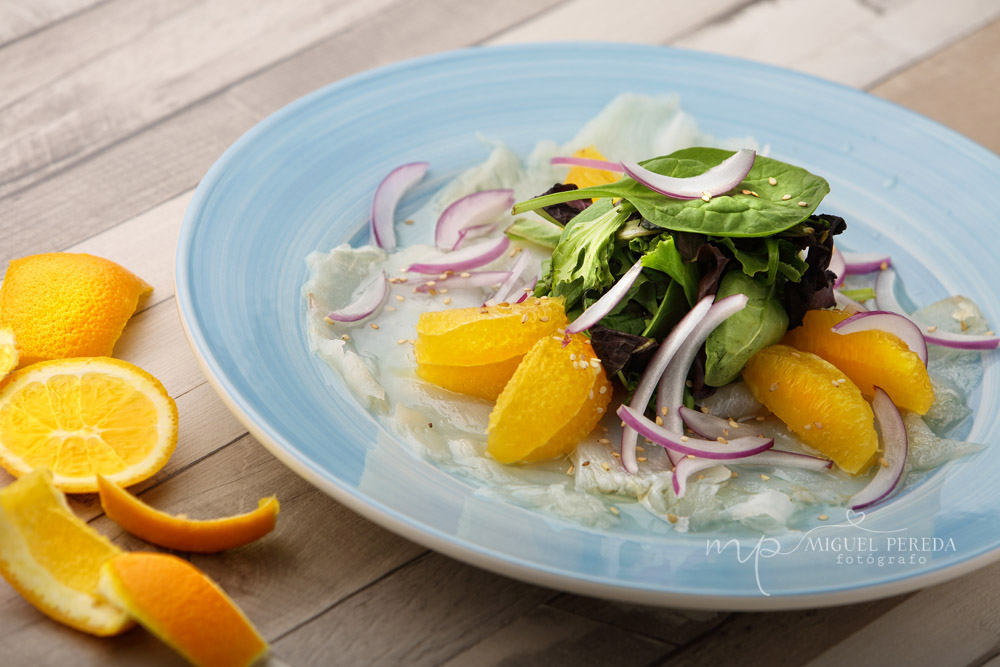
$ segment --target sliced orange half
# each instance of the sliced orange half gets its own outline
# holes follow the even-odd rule
[[[116,605],[128,611],[141,625],[179,653],[192,664],[204,667],[241,667],[255,663],[265,655],[268,649],[267,644],[244,614],[219,586],[187,561],[169,554],[135,552],[122,554],[108,561],[102,568],[98,588],[100,594]]]
[[[204,553],[213,553],[239,547],[259,539],[273,530],[279,510],[279,503],[274,496],[260,499],[256,509],[248,513],[210,520],[197,520],[168,514],[154,509],[103,476],[97,476],[101,503],[106,514],[128,532],[152,544],[173,550]]]

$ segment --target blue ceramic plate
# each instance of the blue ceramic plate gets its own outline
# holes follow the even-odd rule
[[[344,504],[393,531],[469,563],[542,585],[636,602],[701,608],[774,609],[851,602],[913,590],[981,567],[1000,556],[1000,455],[991,449],[944,466],[866,517],[835,512],[811,531],[770,537],[749,534],[689,535],[624,521],[611,530],[593,529],[478,494],[474,486],[414,457],[373,417],[364,411],[331,370],[309,353],[300,288],[306,278],[305,255],[355,238],[367,222],[373,189],[390,169],[407,161],[430,160],[430,176],[408,201],[412,210],[452,176],[486,157],[477,133],[503,141],[523,155],[542,137],[564,141],[620,92],[675,93],[704,130],[717,136],[754,136],[776,156],[826,176],[833,188],[822,209],[848,218],[850,248],[891,252],[911,299],[920,305],[959,292],[976,300],[993,323],[1000,322],[1000,264],[996,262],[998,211],[991,199],[974,194],[1000,191],[1000,158],[949,129],[865,93],[781,69],[714,55],[635,45],[560,44],[462,50],[400,63],[336,82],[286,107],[256,126],[229,149],[204,178],[185,217],[178,247],[176,280],[179,309],[193,349],[219,394],[259,441],[299,474]],[[997,367],[987,358],[983,385],[973,398],[972,440],[994,444],[1000,431]]]

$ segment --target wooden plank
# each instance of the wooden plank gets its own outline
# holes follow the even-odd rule
[[[0,217],[0,236],[6,240],[0,249],[0,268],[12,258],[38,252],[62,249],[129,219],[194,187],[222,151],[267,113],[326,83],[378,64],[438,50],[463,46],[486,38],[505,27],[537,13],[559,0],[494,0],[478,3],[474,9],[459,0],[423,0],[394,6],[348,32],[332,38],[249,79],[228,92],[199,103],[83,161],[68,172],[56,174],[15,195],[0,199],[5,214]]]
[[[745,4],[747,0],[704,0],[700,2],[685,0],[620,0],[614,3],[613,20],[609,20],[608,3],[604,0],[574,0],[558,6],[532,20],[515,26],[488,40],[488,44],[500,44],[547,41],[568,41],[589,40],[655,44],[670,42],[683,36]]]
[[[611,625],[621,630],[640,634],[677,645],[686,645],[698,637],[711,631],[725,621],[729,614],[721,612],[660,608],[568,594],[563,594],[548,604],[558,609]]]
[[[16,39],[20,39],[77,13],[83,13],[89,8],[100,4],[101,0],[5,0],[0,6],[0,47]]]
[[[997,120],[996,111],[1000,102],[1000,94],[995,86],[982,84],[987,81],[1000,81],[1000,19],[943,51],[873,88],[871,92],[926,115],[953,128],[996,152],[1000,152],[1000,124]]]
[[[275,652],[290,664],[387,665],[405,664],[409,666],[436,665],[459,653],[554,595],[553,591],[523,583],[468,566],[436,553],[428,554],[353,595],[275,642]]]
[[[802,611],[734,614],[718,627],[670,657],[662,665],[666,667],[725,664],[738,654],[741,667],[772,667],[776,665],[801,665],[845,637],[864,627],[901,603],[905,597],[895,597],[855,605]]]
[[[376,13],[397,0],[317,0],[307,3],[289,3],[282,0],[262,0],[254,4],[254,11],[246,11],[242,0],[207,0],[168,20],[156,23],[143,37],[100,55],[69,72],[55,84],[31,93],[0,111],[0,195],[19,190],[71,164],[250,75]]]
[[[645,637],[587,618],[580,617],[543,604],[525,614],[487,638],[443,663],[443,667],[477,667],[491,665],[517,665],[521,667],[551,667],[561,665],[583,667],[607,665],[643,667],[663,658],[675,649],[671,644]]]
[[[91,9],[71,16],[27,39],[22,39],[0,50],[0,90],[4,91],[1,107],[8,107],[31,92],[50,85],[92,60],[146,35],[154,26],[192,6],[198,0],[149,0],[142,2],[125,2],[115,0],[98,4]],[[5,24],[0,16],[0,27]],[[0,2],[0,8],[7,6]]]
[[[172,396],[179,396],[193,389],[205,381],[202,372],[189,348],[177,314],[175,300],[171,298],[134,316],[126,327],[114,350],[114,356],[138,365],[155,376]]]
[[[978,664],[996,655],[1000,648],[1000,607],[995,603],[1000,596],[1000,564],[994,564],[969,576],[920,591],[878,619],[861,627],[853,635],[826,651],[809,664],[817,667],[858,664],[858,656],[864,656],[864,665],[893,664],[934,667],[938,665],[965,665]]]

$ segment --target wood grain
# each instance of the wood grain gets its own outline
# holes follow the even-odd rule
[[[20,39],[61,21],[77,13],[81,13],[99,4],[101,0],[5,0],[0,6],[0,47],[12,41]]]

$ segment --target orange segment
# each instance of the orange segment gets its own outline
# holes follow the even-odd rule
[[[577,185],[578,189],[598,185],[603,185],[616,182],[623,177],[620,173],[588,167],[572,166],[568,173],[564,183]],[[589,146],[575,152],[572,157],[600,160],[608,159],[599,152],[595,146]]]
[[[19,355],[16,344],[16,340],[12,330],[5,327],[0,327],[0,380],[11,372],[18,366],[19,360]]]
[[[497,460],[503,463],[554,457],[571,451],[574,445],[592,429],[606,409],[611,397],[610,387],[603,369],[595,355],[588,339],[581,334],[573,335],[564,348],[562,336],[547,336],[538,341],[525,356],[514,375],[499,397],[490,417],[488,429],[488,452]]]
[[[138,622],[193,664],[205,667],[240,667],[251,664],[264,656],[267,651],[267,644],[240,609],[216,584],[191,564],[173,555],[153,553],[135,552],[117,556],[106,563],[101,571],[99,591],[105,598],[129,612]]]
[[[111,261],[87,254],[51,253],[26,257],[11,261],[0,290],[0,324],[11,329],[16,337],[22,366],[43,360],[87,356],[109,356],[125,325],[136,309],[140,297],[150,292],[153,288],[126,269]]]
[[[62,493],[53,486],[51,473],[39,470],[28,474],[0,491],[0,573],[28,602],[53,619],[87,633],[102,636],[118,634],[132,626],[132,621],[120,608],[107,603],[96,595],[100,571],[104,563],[122,552],[109,541],[72,513]]]
[[[788,332],[782,342],[795,348],[816,354],[834,365],[856,384],[865,396],[874,398],[874,386],[880,386],[898,407],[924,415],[935,401],[930,379],[923,363],[899,338],[889,333],[875,330],[844,335],[834,333],[831,328],[848,317],[848,313],[837,310],[811,310],[806,313],[802,326]]]
[[[536,341],[568,325],[562,299],[536,298],[532,297],[519,304],[501,304],[496,306],[453,309],[421,314],[416,327],[418,337],[415,346],[415,355],[417,363],[455,366],[477,366],[499,362],[527,353]]]
[[[80,358],[40,362],[17,371],[0,381],[0,464],[13,475],[20,476],[36,468],[45,467],[52,469],[56,487],[72,494],[97,492],[97,473],[123,485],[133,484],[152,475],[164,465],[176,446],[178,421],[176,405],[159,381],[141,369],[127,362],[110,358]]]
[[[243,514],[212,520],[197,520],[171,515],[154,509],[112,482],[101,476],[97,476],[101,503],[106,515],[133,535],[158,546],[180,551],[213,553],[242,546],[262,537],[274,529],[280,505],[274,496],[260,499],[256,510]]]
[[[754,396],[789,427],[802,441],[831,458],[841,469],[854,475],[868,468],[878,448],[878,438],[874,427],[873,412],[857,387],[840,370],[818,356],[783,345],[774,345],[760,351],[749,360],[741,373]]]
[[[517,356],[506,360],[477,366],[452,366],[432,364],[417,364],[416,372],[419,377],[431,383],[455,392],[466,394],[493,401],[497,399],[504,387],[513,375],[524,356]]]

